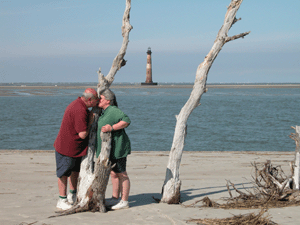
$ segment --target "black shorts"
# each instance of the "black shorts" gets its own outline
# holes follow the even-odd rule
[[[116,172],[114,173],[119,173],[126,172],[126,167],[127,157],[123,157],[125,158],[115,159],[111,160],[112,165],[114,165],[115,163],[115,165],[112,169],[112,171]]]
[[[72,171],[76,172],[80,172],[80,166],[82,157],[75,158],[63,155],[55,151],[56,163],[56,171],[57,177],[62,178],[60,177],[65,176],[69,177],[71,175]]]

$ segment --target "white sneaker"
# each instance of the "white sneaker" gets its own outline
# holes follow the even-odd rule
[[[56,207],[59,209],[64,210],[70,209],[72,206],[68,201],[67,199],[62,199],[60,198],[57,203]]]
[[[110,198],[106,200],[105,201],[105,205],[108,206],[113,206],[119,203],[120,200],[116,198]]]
[[[122,199],[119,203],[111,208],[113,210],[124,209],[129,208],[129,204],[128,201],[124,201]]]
[[[68,202],[72,205],[76,202],[76,196],[77,198],[76,193],[69,193],[67,197]]]

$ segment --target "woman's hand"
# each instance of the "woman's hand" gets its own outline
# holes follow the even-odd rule
[[[112,126],[108,124],[104,126],[101,128],[102,133],[103,132],[111,132],[112,130]]]

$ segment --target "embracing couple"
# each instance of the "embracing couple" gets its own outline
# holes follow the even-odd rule
[[[72,207],[76,200],[77,183],[80,170],[81,158],[87,154],[88,140],[89,129],[93,121],[93,115],[87,108],[99,106],[103,111],[98,120],[97,142],[96,157],[100,156],[101,144],[100,132],[112,132],[112,138],[110,160],[115,165],[112,170],[110,175],[112,183],[112,198],[106,200],[106,206],[112,206],[113,210],[129,208],[128,198],[130,189],[130,181],[126,169],[127,155],[131,154],[131,148],[130,141],[125,131],[125,129],[131,122],[128,116],[119,109],[117,103],[115,95],[109,88],[100,93],[100,99],[98,96],[96,90],[89,88],[84,91],[81,97],[79,97],[67,106],[64,114],[59,132],[54,143],[56,162],[56,172],[58,179],[59,199],[56,206],[59,209],[66,210]],[[67,196],[67,184],[69,180],[69,193]]]

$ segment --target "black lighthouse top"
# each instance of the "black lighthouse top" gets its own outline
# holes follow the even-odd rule
[[[150,54],[151,56],[152,51],[151,53],[151,48],[149,46],[147,53],[148,54]]]

